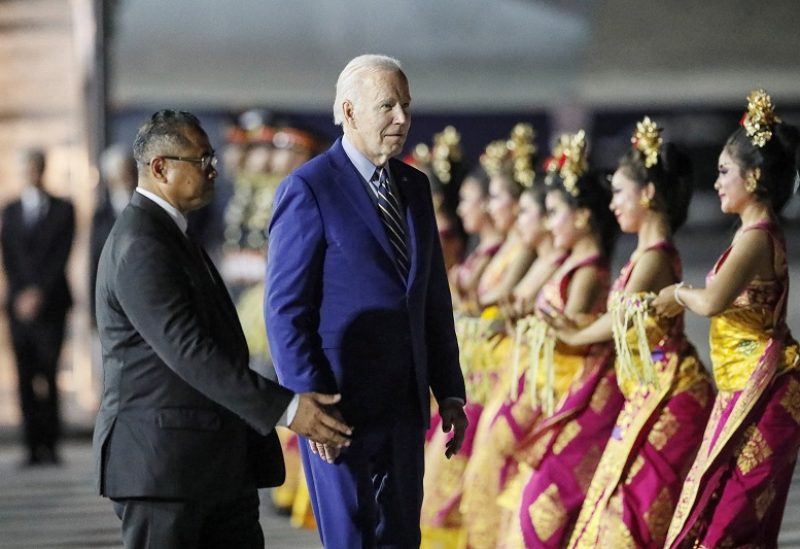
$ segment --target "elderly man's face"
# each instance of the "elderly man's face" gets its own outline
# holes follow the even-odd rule
[[[354,145],[376,165],[383,165],[387,159],[400,153],[404,145],[410,125],[409,107],[411,99],[407,80],[401,72],[382,71],[374,73],[368,73],[360,83],[358,101],[345,110],[349,130],[348,135]]]

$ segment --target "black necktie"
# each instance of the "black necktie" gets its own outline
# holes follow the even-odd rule
[[[404,279],[408,277],[410,264],[401,208],[397,197],[389,184],[386,168],[379,168],[376,173],[378,184],[376,193],[377,199],[378,211],[387,233],[390,242],[395,253],[395,258],[399,269]]]

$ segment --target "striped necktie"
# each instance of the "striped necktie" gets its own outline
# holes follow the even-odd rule
[[[399,201],[388,181],[388,175],[385,168],[378,168],[375,173],[378,183],[376,192],[378,211],[395,254],[397,265],[404,279],[408,278],[410,263],[402,214]]]

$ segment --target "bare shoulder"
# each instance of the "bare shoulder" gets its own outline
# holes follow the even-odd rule
[[[745,255],[758,259],[758,261],[763,261],[771,263],[773,252],[773,240],[769,233],[765,230],[751,229],[740,233],[734,240],[731,252],[731,256],[736,256]]]
[[[573,288],[579,286],[586,288],[592,286],[600,281],[599,273],[600,272],[597,266],[593,264],[590,264],[579,267],[574,273],[570,284]]]
[[[774,251],[772,238],[766,230],[751,229],[740,233],[735,239],[729,255],[726,261],[731,267],[740,268],[751,265],[750,272],[754,271],[759,278],[766,279],[773,278],[775,274],[773,264]]]

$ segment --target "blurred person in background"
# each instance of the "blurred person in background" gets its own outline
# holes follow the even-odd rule
[[[476,443],[483,415],[506,366],[509,348],[508,339],[499,334],[490,332],[488,323],[499,314],[497,308],[492,306],[480,311],[475,292],[471,291],[460,299],[456,307],[456,329],[459,339],[460,360],[465,379],[467,402],[465,409],[469,423],[461,453],[446,461],[441,455],[447,441],[439,429],[431,430],[425,457],[425,496],[422,509],[423,548],[457,545],[466,536],[463,497],[470,489],[464,481],[467,464],[478,454],[495,450]],[[524,187],[534,176],[535,151],[532,128],[517,124],[509,140],[490,143],[481,159],[482,165],[492,174],[490,178],[482,169],[471,174],[463,182],[459,212],[468,233],[478,236],[477,247],[462,265],[457,267],[456,285],[461,282],[474,289],[482,279],[485,290],[489,291],[502,281],[502,267],[514,261],[513,250],[506,249],[507,256],[489,280],[480,276],[499,248],[506,233],[496,232],[488,211],[490,181],[502,181],[509,187]],[[510,207],[504,211],[510,217],[517,213]],[[485,508],[491,513],[493,506],[489,503]],[[486,499],[491,502],[492,496],[488,494]]]
[[[449,274],[455,309],[463,312],[473,310],[478,283],[483,272],[503,243],[504,235],[496,229],[488,212],[489,176],[482,167],[478,165],[462,182],[459,192],[459,200],[456,212],[466,233],[473,242],[473,247],[461,263],[454,265]]]
[[[525,274],[535,258],[535,252],[527,249],[516,227],[516,222],[519,211],[519,200],[523,190],[533,180],[537,154],[534,138],[535,134],[533,128],[528,124],[521,123],[514,126],[508,142],[498,141],[488,146],[482,162],[490,177],[487,208],[495,228],[504,235],[503,243],[482,274],[476,290],[477,305],[480,311],[495,306],[500,302],[508,299],[514,287]],[[510,149],[508,143],[516,143]],[[515,159],[526,159],[520,163]]]
[[[10,322],[13,349],[16,358],[25,443],[27,448],[27,465],[56,464],[60,462],[57,446],[61,430],[56,372],[63,341],[67,313],[73,303],[65,272],[75,232],[75,213],[71,203],[51,195],[44,189],[45,155],[42,150],[32,149],[24,153],[21,160],[25,182],[21,197],[7,206],[2,215],[2,259],[8,282],[7,312]]]
[[[429,179],[440,242],[447,272],[463,260],[466,243],[466,233],[456,212],[461,184],[466,174],[464,166],[459,133],[453,126],[448,126],[434,135],[432,147],[422,142],[416,146],[411,155],[407,156],[404,160],[424,173]]]
[[[97,272],[100,254],[107,238],[118,216],[127,205],[136,186],[136,165],[129,148],[121,144],[114,144],[102,152],[100,159],[100,183],[97,194],[97,203],[92,220],[90,239],[90,267],[89,265],[91,315],[92,321],[96,325],[95,300],[95,291]]]

